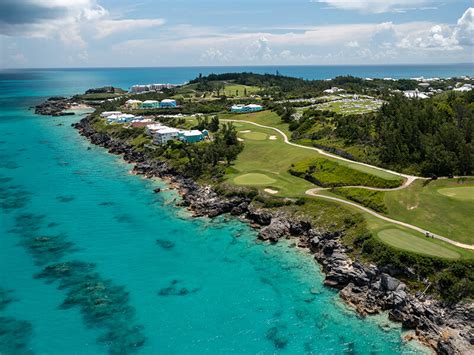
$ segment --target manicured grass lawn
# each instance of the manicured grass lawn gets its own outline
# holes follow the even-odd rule
[[[224,90],[226,96],[234,97],[236,96],[241,97],[245,97],[244,93],[246,92],[248,96],[257,92],[260,91],[260,88],[255,86],[251,86],[236,84],[226,84]]]
[[[240,175],[233,179],[234,183],[238,185],[271,185],[271,184],[276,182],[277,180],[272,178],[267,175],[259,173],[250,173],[246,174]]]
[[[469,244],[474,244],[474,204],[472,198],[472,193],[474,190],[474,179],[466,179],[462,180],[454,179],[442,179],[428,182],[426,181],[416,181],[406,189],[395,191],[385,192],[385,203],[387,207],[388,215],[392,218],[413,224],[456,241]]]
[[[460,258],[460,254],[452,250],[448,249],[424,239],[415,236],[398,229],[385,229],[377,233],[378,238],[387,244],[392,246],[398,249],[407,250],[420,254],[450,259],[456,259]]]
[[[459,200],[464,201],[474,201],[474,186],[469,186],[471,187],[463,187],[445,188],[439,189],[438,192],[439,193],[448,197]]]
[[[280,117],[276,113],[267,110],[263,111],[254,113],[242,114],[222,114],[218,117],[222,119],[243,120],[248,121],[260,124],[262,125],[274,127],[283,131],[289,138],[291,135],[289,128],[289,124],[282,122]],[[271,130],[270,134],[276,134],[277,132]]]
[[[232,183],[234,178],[240,175],[251,173],[257,173],[266,175],[277,181],[266,187],[273,187],[280,192],[276,196],[289,197],[303,196],[306,190],[315,186],[313,184],[301,178],[294,176],[289,173],[292,164],[305,159],[321,158],[322,157],[318,152],[285,144],[281,135],[272,130],[255,126],[244,122],[234,122],[240,138],[244,139],[244,149],[239,155],[233,166],[232,173],[228,174],[227,180]],[[239,117],[246,120],[266,125],[275,125],[275,120],[280,118],[271,112],[262,112],[254,114],[234,115],[230,117]],[[350,163],[333,159],[328,159],[328,161],[341,167],[349,173],[363,175],[355,170],[347,168]],[[263,138],[263,136],[269,137],[264,140],[247,139],[249,134],[253,137]],[[269,140],[270,135],[276,136],[276,140]],[[394,179],[398,179],[398,176],[392,175],[388,175]],[[374,169],[367,168],[369,172]],[[389,180],[392,185],[394,180]],[[375,176],[372,178],[381,179]]]
[[[274,131],[252,125],[246,123],[234,122],[237,131],[252,131],[249,133],[238,133],[239,137],[244,139],[244,149],[239,155],[227,177],[228,183],[241,184],[242,180],[239,177],[251,174],[263,174],[266,178],[270,178],[275,181],[271,183],[257,181],[253,184],[249,184],[247,178],[243,180],[248,185],[253,185],[257,187],[271,187],[280,192],[275,196],[290,197],[303,196],[306,190],[315,186],[301,178],[290,175],[288,171],[293,161],[297,160],[302,156],[310,156],[316,153],[290,146],[284,143],[282,137],[278,134],[276,140],[270,140],[268,136],[273,135]],[[264,140],[248,139],[249,134],[253,137],[267,137]]]
[[[446,255],[452,252],[458,253],[462,259],[474,259],[474,252],[466,249],[460,248],[448,243],[439,240],[428,238],[421,233],[405,227],[386,221],[380,219],[356,208],[356,207],[345,205],[335,202],[334,203],[342,208],[355,212],[360,213],[367,222],[367,227],[372,234],[384,242],[387,242],[379,237],[379,232],[388,229],[392,230],[392,234],[398,231],[397,235],[403,235],[402,238],[406,239],[409,235],[415,243],[419,239],[426,243],[434,244],[436,249],[443,249]],[[410,243],[399,244],[395,247],[408,251],[419,253],[419,248],[412,248]],[[340,195],[336,195],[328,190],[320,191],[318,194],[336,197],[348,200],[348,199]]]
[[[245,133],[242,135],[244,139],[257,140],[265,140],[269,137],[268,136],[266,133],[260,132],[247,132],[249,133]]]
[[[356,170],[352,167],[356,164],[343,164],[347,162],[340,163],[335,160],[329,160],[326,158],[312,158],[298,161],[293,164],[291,171],[294,175],[302,177],[318,185],[325,187],[348,186],[364,186],[384,188],[398,187],[404,181],[400,178],[396,179],[385,179],[374,174],[368,173],[367,167],[361,167]]]

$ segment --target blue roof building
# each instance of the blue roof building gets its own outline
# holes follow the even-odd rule
[[[241,105],[233,105],[231,108],[231,112],[236,113],[245,113],[262,111],[263,110],[263,106],[255,104],[243,105],[239,104]]]
[[[159,105],[160,108],[176,108],[177,106],[176,100],[170,99],[165,99],[161,101]]]

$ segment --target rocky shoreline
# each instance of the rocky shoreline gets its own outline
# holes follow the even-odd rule
[[[249,198],[221,196],[209,186],[202,186],[190,179],[177,174],[166,162],[148,161],[144,154],[134,150],[129,146],[106,135],[95,131],[86,117],[73,126],[94,144],[106,148],[110,153],[122,155],[126,161],[135,164],[133,171],[147,177],[156,177],[168,179],[179,188],[182,199],[178,204],[191,210],[195,216],[204,216],[213,217],[228,213],[248,222],[253,226],[259,228],[259,239],[275,243],[282,238],[295,238],[299,247],[308,249],[321,266],[325,274],[325,285],[338,289],[341,298],[348,304],[354,307],[361,316],[387,311],[391,320],[402,323],[403,328],[414,330],[416,336],[420,341],[433,349],[439,354],[466,354],[472,352],[474,341],[474,306],[469,303],[460,303],[454,306],[449,306],[421,293],[414,294],[409,293],[405,284],[396,278],[405,271],[388,267],[379,267],[373,264],[366,265],[351,259],[348,255],[350,251],[340,240],[342,233],[332,232],[319,228],[304,220],[295,220],[279,212],[270,211],[253,206]]]
[[[74,115],[74,112],[63,112],[71,107],[72,103],[71,99],[65,97],[59,96],[54,97],[50,97],[49,99],[35,107],[35,114],[43,115],[58,116]]]

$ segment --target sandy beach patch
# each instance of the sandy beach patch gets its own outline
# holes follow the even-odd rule
[[[271,188],[267,188],[265,189],[264,190],[264,191],[270,194],[277,194],[278,192],[277,190],[269,189]]]

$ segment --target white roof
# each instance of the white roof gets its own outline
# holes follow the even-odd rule
[[[199,130],[187,130],[180,132],[185,136],[197,136],[202,135],[202,132]]]
[[[148,130],[149,129],[152,130],[156,130],[160,129],[167,128],[167,126],[165,126],[159,123],[154,123],[156,124],[151,124],[146,126]]]
[[[134,99],[130,99],[125,102],[127,103],[143,103],[141,102],[143,101]]]
[[[147,104],[158,103],[158,101],[154,100],[146,100],[142,103]]]
[[[121,118],[133,118],[136,116],[132,114],[122,114],[118,116]]]
[[[101,117],[107,117],[113,115],[118,115],[123,113],[119,111],[105,111],[101,113]]]
[[[165,103],[172,103],[177,102],[175,100],[171,99],[164,99],[160,102]]]
[[[260,105],[254,104],[251,104],[247,105],[247,107],[252,108],[259,108],[263,107]]]
[[[161,129],[156,132],[156,134],[162,134],[175,133],[179,133],[179,130],[175,128],[165,127],[166,128]]]

